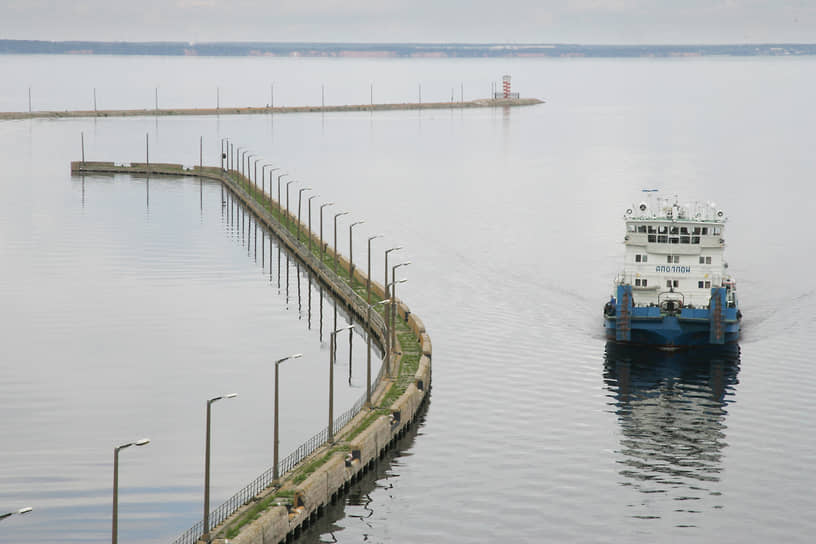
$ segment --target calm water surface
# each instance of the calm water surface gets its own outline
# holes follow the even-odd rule
[[[218,503],[268,467],[271,455],[271,359],[299,351],[305,356],[287,367],[285,451],[317,431],[324,421],[326,343],[293,292],[319,294],[297,267],[257,260],[246,233],[223,216],[219,186],[190,180],[149,180],[126,177],[71,178],[67,162],[79,158],[79,133],[84,132],[88,160],[142,160],[145,134],[151,134],[151,160],[197,163],[199,138],[204,137],[205,162],[216,163],[220,137],[230,137],[268,159],[365,224],[355,229],[355,262],[366,261],[365,237],[378,233],[373,273],[382,277],[382,249],[404,244],[401,295],[426,324],[434,342],[434,380],[431,405],[414,438],[303,540],[361,542],[526,540],[530,541],[779,540],[804,543],[815,529],[812,456],[816,446],[810,356],[814,345],[813,288],[799,279],[814,267],[812,126],[813,59],[355,61],[351,60],[0,57],[3,69],[17,76],[0,82],[0,109],[26,109],[28,80],[42,108],[87,108],[94,84],[116,99],[103,107],[150,107],[157,85],[163,106],[207,105],[216,86],[236,104],[266,103],[271,80],[281,104],[319,103],[321,83],[331,90],[329,103],[366,103],[372,80],[380,101],[411,100],[422,83],[423,99],[444,99],[464,81],[465,99],[485,94],[503,73],[512,73],[519,92],[548,100],[545,105],[524,109],[201,118],[22,121],[0,123],[5,211],[0,218],[3,379],[1,389],[0,505],[8,509],[31,504],[35,512],[3,521],[2,539],[17,542],[105,541],[109,538],[111,448],[147,434],[152,445],[122,452],[120,514],[121,541],[169,541],[200,517],[204,398],[235,390],[242,396],[216,406],[215,484]],[[661,354],[606,351],[600,310],[622,258],[622,213],[646,187],[718,203],[729,214],[727,255],[740,287],[745,329],[738,353]],[[341,400],[347,407],[362,393],[354,378]],[[52,77],[79,69],[94,75],[88,80]],[[355,361],[364,362],[363,342],[357,336]],[[138,82],[106,77],[139,72]],[[339,245],[348,248],[348,228],[340,228]]]

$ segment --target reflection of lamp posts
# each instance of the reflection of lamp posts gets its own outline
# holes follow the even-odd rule
[[[383,286],[385,290],[384,294],[387,299],[389,297],[388,278],[388,255],[390,252],[399,250],[403,249],[403,246],[392,247],[384,251],[385,257],[385,280]]]
[[[369,305],[370,303],[371,270],[371,244],[372,240],[384,236],[380,234],[369,236],[367,246],[368,253],[367,256],[368,260],[367,275],[367,296],[366,301]]]
[[[321,204],[320,209],[320,235],[321,257],[321,263],[324,259],[325,255],[325,247],[323,241],[323,211],[324,207],[331,206],[335,204],[332,202]]]
[[[385,299],[372,304],[368,304],[367,309],[367,378],[366,399],[367,407],[371,409],[371,331],[371,311],[372,307],[382,304],[388,303],[390,299]]]
[[[31,507],[23,507],[18,510],[2,514],[0,514],[0,520],[2,520],[11,516],[15,514],[21,515],[32,511],[34,509]]]
[[[352,230],[354,226],[361,224],[365,222],[364,220],[360,220],[352,223],[349,227],[349,284],[353,289],[353,239]]]
[[[274,418],[274,429],[273,462],[273,480],[278,480],[279,476],[278,460],[279,458],[279,411],[278,393],[279,389],[278,370],[280,363],[290,359],[294,359],[302,357],[302,354],[294,354],[275,361],[275,367]]]
[[[300,237],[301,215],[301,205],[302,193],[305,191],[309,191],[313,189],[310,187],[305,187],[300,189],[299,188],[298,197],[298,207],[297,222],[298,220],[297,227],[297,240],[300,241]]]
[[[334,362],[335,356],[336,334],[345,330],[353,329],[353,325],[339,328],[330,333],[330,349],[329,372],[329,400],[328,423],[328,442],[332,444],[334,440],[333,417],[333,400]]]
[[[210,460],[211,426],[211,405],[217,401],[226,398],[233,398],[237,396],[236,392],[220,396],[207,400],[206,405],[206,430],[205,453],[205,471],[204,494],[204,504],[203,531],[202,540],[209,543],[209,506]]]
[[[133,442],[131,442],[114,448],[114,461],[113,484],[113,501],[112,524],[112,544],[116,544],[118,540],[118,456],[120,450],[132,446],[143,446],[151,442],[147,437]]]
[[[284,173],[277,176],[277,197],[278,209],[279,215],[280,215],[282,211],[281,202],[281,178],[289,175],[286,173]],[[270,187],[270,191],[271,193],[271,189]]]
[[[308,205],[308,220],[309,242],[309,249],[311,253],[312,247],[313,236],[311,229],[311,204],[313,199],[319,197],[319,193],[311,196],[307,199]]]
[[[336,274],[338,270],[338,260],[337,237],[337,223],[338,217],[350,214],[349,210],[344,212],[340,212],[334,215],[334,270]]]
[[[291,180],[286,182],[286,212],[287,222],[291,227],[291,222],[290,217],[291,219],[289,208],[289,188],[292,183],[296,183],[298,181],[296,180]]]

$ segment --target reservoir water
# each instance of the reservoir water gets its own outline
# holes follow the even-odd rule
[[[334,208],[352,213],[339,221],[338,244],[347,253],[349,222],[367,221],[355,229],[354,261],[366,262],[366,238],[375,234],[373,276],[383,277],[383,249],[403,244],[390,263],[410,260],[398,295],[424,320],[434,344],[433,391],[423,422],[379,468],[303,538],[304,542],[521,541],[649,542],[653,540],[806,542],[816,528],[813,460],[816,424],[811,416],[816,390],[807,372],[816,339],[809,271],[816,267],[812,135],[816,114],[811,106],[816,58],[382,60],[1,56],[0,110],[26,110],[29,86],[34,109],[91,109],[93,87],[101,108],[151,108],[158,88],[160,107],[214,106],[217,87],[223,105],[265,105],[274,82],[275,105],[320,104],[322,85],[326,103],[363,103],[388,102],[425,101],[483,97],[504,73],[512,74],[515,91],[547,101],[529,108],[243,116],[5,121],[0,124],[3,212],[0,216],[0,365],[0,511],[31,505],[35,511],[0,521],[0,542],[104,542],[110,538],[112,448],[147,435],[152,443],[120,454],[119,528],[121,542],[170,542],[201,517],[205,399],[224,393],[240,393],[214,406],[213,504],[218,504],[271,465],[273,359],[300,351],[305,357],[282,365],[282,451],[288,452],[325,425],[328,350],[324,334],[333,321],[332,303],[286,255],[248,220],[223,208],[219,185],[192,180],[70,176],[69,161],[79,159],[83,132],[87,160],[142,161],[148,134],[151,161],[196,164],[202,136],[205,163],[218,164],[219,140],[226,137],[275,164]],[[728,213],[726,256],[738,282],[744,325],[739,352],[678,354],[607,351],[600,316],[623,255],[623,212],[646,188],[717,203]],[[352,381],[336,380],[336,414],[363,394],[365,341],[354,335]],[[348,343],[340,342],[338,373],[348,372]]]

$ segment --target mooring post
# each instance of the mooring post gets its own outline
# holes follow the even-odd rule
[[[85,158],[84,139],[84,132],[81,132],[81,150],[82,164],[84,167],[85,163]]]
[[[148,176],[149,174],[150,169],[149,156],[149,133],[146,133],[146,165]]]

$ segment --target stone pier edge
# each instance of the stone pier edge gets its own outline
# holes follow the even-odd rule
[[[72,118],[143,117],[166,116],[250,115],[269,114],[304,113],[354,112],[377,111],[461,109],[495,107],[510,107],[542,104],[542,100],[534,98],[507,98],[491,99],[487,98],[468,101],[374,104],[352,105],[301,106],[261,107],[183,108],[100,110],[78,110],[15,112],[0,112],[0,120]]]
[[[333,502],[366,472],[410,429],[430,390],[432,349],[430,338],[422,322],[403,301],[396,300],[398,310],[396,354],[393,360],[383,362],[395,372],[392,378],[383,377],[372,396],[372,407],[363,409],[347,424],[335,433],[335,443],[324,444],[281,478],[279,484],[267,487],[210,532],[215,544],[274,544],[296,536],[319,517],[329,503]],[[225,171],[217,167],[186,167],[180,164],[91,162],[73,161],[70,167],[74,175],[131,174],[199,177],[221,182],[313,272],[362,324],[366,324],[367,306],[365,299],[366,274],[357,268],[353,269],[354,285],[348,282],[348,260],[338,252],[339,275],[332,268],[334,254],[331,247],[326,248],[324,261],[308,249],[308,238],[312,237],[313,247],[319,248],[319,239],[302,224],[297,237],[297,219],[279,211],[276,200],[253,185],[249,179],[234,171]],[[371,329],[380,344],[384,346],[386,330],[385,322],[379,311],[371,314]],[[371,301],[382,300],[385,295],[384,286],[371,279]]]

